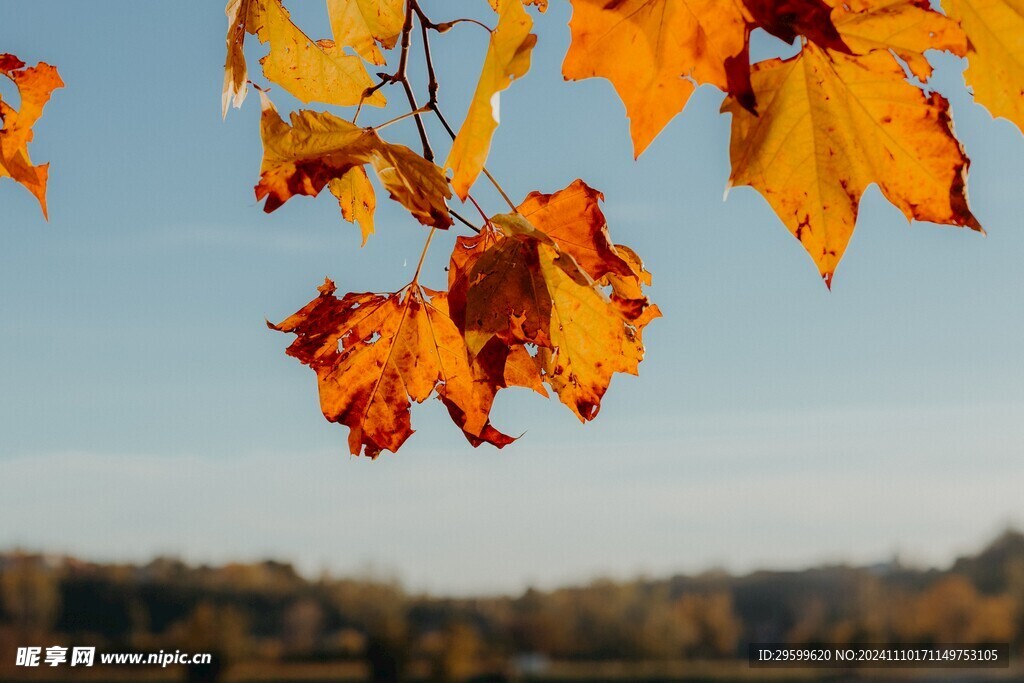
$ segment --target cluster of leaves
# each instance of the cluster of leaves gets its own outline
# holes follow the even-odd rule
[[[982,230],[968,206],[966,191],[967,158],[953,131],[948,100],[926,89],[932,70],[925,52],[935,49],[970,58],[967,80],[980,104],[1024,128],[1024,4],[1019,0],[942,0],[942,14],[924,0],[573,0],[572,42],[562,70],[568,79],[603,77],[611,81],[626,107],[636,156],[642,153],[669,120],[682,110],[696,86],[709,83],[728,93],[722,111],[732,113],[731,185],[748,185],[758,190],[810,254],[828,286],[855,227],[860,198],[869,185],[876,182],[885,197],[909,218]],[[799,37],[801,50],[793,57],[750,64],[750,32],[759,28],[790,44]]]
[[[45,218],[47,214],[46,191],[49,164],[33,165],[28,152],[28,145],[33,139],[33,126],[40,117],[54,90],[64,85],[55,67],[45,63],[30,67],[13,55],[0,53],[0,74],[14,83],[20,97],[20,107],[16,110],[0,97],[0,179],[8,177],[21,184],[37,198]]]
[[[311,304],[273,328],[298,335],[288,352],[316,370],[324,416],[349,427],[351,452],[372,455],[399,448],[410,434],[409,408],[436,393],[471,443],[502,446],[513,440],[490,425],[489,412],[498,390],[515,385],[555,394],[583,421],[594,418],[614,372],[637,373],[644,326],[660,314],[642,292],[651,279],[634,251],[612,243],[599,205],[602,195],[579,180],[553,195],[534,193],[516,206],[484,167],[498,122],[499,94],[528,72],[536,38],[527,5],[546,11],[547,0],[490,0],[495,28],[470,18],[432,22],[418,0],[326,0],[334,40],[313,41],[293,23],[281,0],[230,0],[223,107],[240,106],[246,95],[248,75],[243,45],[248,34],[269,45],[262,73],[300,100],[356,108],[350,121],[325,112],[297,111],[285,122],[262,90],[264,157],[256,193],[269,213],[296,195],[317,196],[325,187],[338,199],[343,217],[360,225],[364,242],[374,230],[375,192],[366,169],[372,168],[381,186],[429,230],[426,240],[460,222],[478,234],[454,242],[447,291],[426,290],[418,283],[423,257],[412,281],[392,294],[350,293],[338,298],[329,279]],[[980,103],[1024,126],[1024,12],[1020,0],[945,0],[944,13],[922,0],[572,0],[571,44],[562,69],[568,81],[600,76],[611,81],[626,107],[637,157],[704,83],[726,92],[722,111],[732,114],[731,185],[749,185],[760,191],[813,258],[828,286],[854,230],[861,196],[872,182],[909,218],[982,230],[968,206],[965,183],[969,161],[954,134],[948,100],[929,90],[929,50],[944,50],[973,60],[967,77]],[[482,26],[490,35],[476,92],[457,133],[441,113],[430,40],[459,24]],[[800,48],[794,57],[750,63],[750,37],[758,28]],[[409,111],[373,128],[355,123],[364,106],[387,107],[387,87],[399,86]],[[508,214],[488,215],[470,192],[481,176],[491,182],[512,209]],[[416,122],[423,152],[384,141],[381,129],[409,117]],[[420,106],[407,73],[417,26],[425,66],[427,103]],[[423,118],[434,115],[452,139],[447,159],[438,167]],[[451,207],[455,197],[479,211],[479,227]],[[367,65],[386,67],[390,49],[395,70],[371,76]]]
[[[228,5],[227,61],[223,99],[224,113],[244,100],[249,79],[243,41],[250,34],[270,47],[262,61],[263,75],[302,101],[357,107],[350,121],[327,112],[300,110],[284,121],[263,89],[261,126],[264,154],[256,194],[270,213],[297,195],[316,196],[326,188],[338,199],[343,217],[360,225],[364,242],[374,231],[375,192],[368,168],[382,187],[429,231],[413,280],[393,292],[336,294],[335,284],[327,279],[312,302],[273,328],[298,336],[287,352],[317,372],[322,411],[328,420],[348,426],[350,452],[375,457],[384,450],[397,451],[411,434],[410,406],[436,394],[471,444],[503,446],[514,440],[491,425],[489,414],[498,390],[522,386],[547,397],[551,391],[583,421],[594,419],[614,373],[636,373],[643,354],[642,331],[659,313],[642,292],[651,279],[634,251],[612,243],[600,205],[603,195],[580,180],[553,194],[532,193],[516,206],[484,167],[498,122],[498,95],[528,71],[536,38],[524,0],[492,0],[496,27],[465,19],[437,23],[430,20],[416,0],[331,0],[327,2],[334,40],[313,41],[295,25],[280,0],[232,0]],[[490,36],[475,95],[457,134],[441,113],[429,40],[460,23],[484,27]],[[418,282],[426,251],[437,231],[450,229],[457,220],[476,234],[456,238],[448,267],[448,290],[432,291]],[[355,123],[363,106],[386,106],[385,88],[400,86],[410,111],[373,128]],[[418,26],[428,79],[428,103],[419,107],[407,73],[413,36]],[[421,116],[434,115],[453,138],[446,162],[438,167]],[[475,181],[485,175],[507,201],[509,212],[489,215],[471,193]],[[415,119],[422,144],[422,152],[384,140],[382,129],[404,119]],[[396,48],[396,69],[373,82],[366,64],[386,65],[384,50]],[[476,208],[481,218],[477,226],[448,205],[454,196]],[[547,8],[541,0],[526,3]]]
[[[350,293],[338,298],[329,279],[311,304],[273,328],[298,335],[288,352],[316,371],[324,416],[349,427],[351,452],[376,456],[383,450],[397,450],[410,434],[410,405],[437,394],[471,443],[502,446],[513,440],[489,424],[495,393],[513,385],[556,394],[583,422],[595,418],[614,372],[637,373],[644,326],[660,314],[643,293],[651,278],[633,250],[612,243],[600,206],[603,196],[580,180],[553,194],[532,193],[519,205],[511,200],[485,166],[497,127],[500,94],[528,72],[536,39],[529,7],[545,12],[548,0],[489,0],[494,26],[467,17],[433,22],[418,0],[326,0],[333,40],[313,40],[294,23],[282,0],[229,0],[223,112],[242,105],[248,89],[247,35],[269,48],[260,62],[264,77],[303,102],[355,108],[349,119],[312,109],[296,111],[285,121],[261,89],[263,158],[256,194],[270,213],[297,195],[316,196],[326,188],[337,198],[343,218],[360,226],[364,244],[375,229],[376,191],[370,175],[428,231],[414,279],[390,294]],[[571,43],[562,68],[566,79],[608,78],[626,107],[636,156],[643,152],[701,84],[713,85],[726,93],[722,111],[731,114],[731,183],[757,189],[811,256],[828,286],[855,228],[861,195],[873,183],[908,218],[983,230],[969,208],[966,189],[969,161],[953,129],[949,101],[930,89],[929,51],[945,51],[969,59],[966,80],[978,102],[1024,129],[1024,0],[942,0],[941,9],[927,0],[572,0]],[[54,89],[63,85],[53,66],[28,67],[12,55],[0,55],[0,74],[14,82],[22,98],[19,111],[0,100],[0,177],[11,177],[37,196],[45,214],[46,165],[33,166],[27,153],[33,126]],[[460,25],[485,29],[490,37],[475,92],[458,132],[441,113],[430,40]],[[434,234],[459,223],[476,233],[454,240],[445,292],[420,286],[420,271]],[[799,47],[795,56],[750,63],[751,36],[758,29]],[[364,107],[385,107],[396,90],[407,111],[379,125],[364,128],[356,122]],[[380,131],[405,119],[415,123],[423,149],[417,151],[385,140]],[[508,205],[508,212],[488,213],[471,193],[480,177],[490,182]],[[438,166],[423,120],[433,116],[452,139],[446,160]],[[419,43],[428,99],[421,107],[408,74],[414,40]],[[455,198],[480,213],[474,223],[451,206]]]

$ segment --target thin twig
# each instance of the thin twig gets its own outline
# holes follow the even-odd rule
[[[456,219],[464,225],[479,234],[481,232],[481,228],[479,228],[455,211],[449,207],[449,213]]]
[[[407,75],[407,69],[411,40],[411,36],[417,7],[416,0],[408,0],[405,19],[403,26],[401,41],[401,56],[395,82],[401,82],[411,108],[415,112],[414,116],[418,132],[422,142],[425,160],[433,162],[434,158],[433,153],[421,115],[417,112],[419,108],[410,82]]]
[[[490,227],[492,223],[480,205],[471,194],[467,194],[467,197],[474,206],[483,219],[485,226]]]

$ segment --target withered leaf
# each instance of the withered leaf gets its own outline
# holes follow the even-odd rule
[[[271,213],[294,195],[315,196],[333,180],[342,180],[351,169],[370,164],[391,198],[404,205],[423,225],[446,228],[453,224],[445,201],[452,196],[447,181],[438,167],[406,147],[385,142],[372,128],[363,128],[325,112],[300,111],[291,113],[291,125],[283,121],[267,96],[262,92],[263,106],[261,130],[264,147],[260,181],[256,188],[257,200],[266,199],[264,210]],[[347,186],[347,190],[364,192],[370,186],[358,181]],[[367,208],[373,202],[363,194],[358,198]],[[338,197],[344,203],[349,199],[343,194]],[[368,228],[363,222],[364,237]],[[343,188],[337,184],[332,190]]]
[[[519,206],[519,214],[493,217],[489,233],[459,241],[449,270],[453,302],[464,302],[464,313],[451,316],[463,330],[471,361],[486,367],[483,373],[496,386],[526,386],[536,390],[543,379],[582,421],[594,418],[614,372],[635,373],[643,355],[642,328],[660,314],[639,290],[649,276],[630,250],[624,259],[607,238],[607,229],[597,204],[600,194],[579,181],[554,195],[533,194]],[[500,351],[528,344],[536,347],[535,369],[525,367],[523,352]],[[610,286],[612,298],[603,290]],[[598,273],[598,281],[588,271]]]
[[[331,179],[328,184],[329,191],[338,199],[343,217],[350,222],[359,223],[362,235],[362,245],[365,245],[368,238],[374,231],[374,214],[376,206],[376,195],[363,166],[354,166],[339,177]]]
[[[387,49],[394,48],[403,28],[405,4],[404,0],[328,0],[327,5],[335,44],[350,47],[366,60],[378,65],[386,64],[384,57],[377,44]]]
[[[447,404],[460,410],[461,428],[478,439],[501,443],[503,436],[490,426],[485,410],[480,409],[460,332],[448,316],[443,294],[421,289],[415,283],[393,294],[351,293],[337,299],[335,284],[328,279],[319,289],[319,296],[280,324],[268,324],[272,329],[297,335],[287,353],[312,368],[317,375],[322,412],[329,421],[343,424],[350,429],[348,441],[351,453],[375,458],[384,450],[396,452],[412,433],[410,410],[412,401],[421,403],[436,391]]]
[[[38,200],[45,219],[48,215],[46,196],[49,164],[32,165],[27,148],[34,136],[32,128],[41,115],[54,90],[64,86],[56,68],[46,63],[40,63],[33,67],[26,67],[25,63],[10,54],[0,54],[0,74],[13,82],[19,92],[20,104],[17,111],[0,97],[0,178],[9,177],[29,190]]]
[[[228,21],[226,66],[221,108],[225,116],[230,106],[240,107],[247,93],[247,66],[244,53],[244,38],[247,33],[256,35],[261,43],[270,43],[270,52],[261,61],[265,76],[303,102],[316,101],[343,107],[363,103],[363,92],[374,84],[359,57],[344,54],[343,49],[330,41],[313,41],[293,23],[281,0],[229,0],[226,7]],[[384,106],[387,102],[379,91],[364,100],[367,105]]]

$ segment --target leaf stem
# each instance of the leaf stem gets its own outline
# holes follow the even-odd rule
[[[393,124],[414,116],[419,116],[420,114],[429,112],[430,111],[427,107],[422,107],[406,113],[373,127],[373,130],[378,131]]]
[[[411,285],[418,285],[418,279],[426,257],[429,248],[435,233],[436,233],[437,229],[436,227],[432,227],[429,233],[422,251],[419,260]]]
[[[484,167],[482,170],[484,174],[514,213],[518,213],[517,207],[490,172]],[[454,142],[456,134],[441,112],[435,102],[431,109]]]

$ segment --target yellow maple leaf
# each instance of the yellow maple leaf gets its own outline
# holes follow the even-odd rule
[[[960,56],[966,54],[967,42],[965,34],[955,21],[931,9],[929,5],[921,0],[829,0],[834,7],[832,18],[836,29],[854,54],[863,54],[878,49],[891,50],[906,62],[912,73],[923,81],[927,81],[933,71],[924,54],[929,49],[949,51]]]
[[[247,67],[244,54],[244,38],[247,33],[256,35],[261,43],[270,43],[270,52],[261,61],[265,76],[303,102],[316,101],[344,107],[363,103],[383,107],[387,102],[379,91],[364,100],[363,93],[374,84],[360,58],[347,54],[331,40],[312,41],[294,24],[280,0],[229,0],[225,10],[228,18],[227,54],[222,102],[224,116],[230,106],[240,107],[246,96]]]
[[[380,43],[386,50],[394,47],[402,30],[405,14],[404,0],[328,0],[327,6],[334,39],[337,44],[351,48],[366,60],[378,65],[385,65],[385,58],[378,46]]]
[[[523,7],[522,0],[500,0],[498,26],[492,31],[481,75],[465,120],[455,140],[445,163],[445,168],[453,171],[452,186],[459,197],[465,200],[471,187],[485,166],[493,135],[499,123],[499,111],[500,93],[529,70],[531,52],[536,42],[536,36],[531,34],[532,20]]]
[[[341,202],[344,211],[346,202],[360,201],[367,210],[375,201],[364,193],[371,188],[368,183],[352,179],[346,184],[343,180],[352,169],[370,164],[390,197],[403,205],[424,225],[446,229],[453,223],[445,201],[452,196],[448,183],[440,168],[404,146],[384,142],[373,128],[363,128],[329,113],[303,110],[291,113],[291,125],[283,121],[268,97],[261,92],[263,103],[261,130],[264,148],[260,181],[256,187],[257,200],[266,199],[264,210],[271,213],[294,195],[316,196],[333,180],[340,181],[332,189]],[[365,239],[369,226],[361,221]],[[345,192],[360,193],[348,196]],[[360,215],[353,209],[353,217]]]
[[[605,198],[601,192],[588,186],[584,181],[577,179],[567,187],[550,195],[532,191],[518,207],[518,212],[547,236],[563,251],[572,255],[581,268],[595,281],[610,273],[626,276],[634,275],[631,265],[621,256],[610,238],[606,221],[598,203]]]
[[[966,75],[967,83],[973,88],[975,100],[987,108],[993,116],[1007,118],[1024,132],[1024,0],[942,0],[942,6],[949,15],[960,22],[970,41],[968,55],[969,65]]]
[[[775,59],[755,65],[752,80],[758,102],[763,105],[759,116],[754,116],[730,97],[722,107],[733,114],[730,153],[732,164],[731,185],[749,185],[760,191],[814,260],[828,285],[855,228],[860,198],[870,184],[877,183],[883,195],[910,219],[982,229],[969,210],[965,190],[968,161],[952,130],[948,102],[938,94],[927,95],[906,81],[904,72],[885,50],[875,50],[860,56],[843,55],[806,44],[798,55],[786,60]]]
[[[592,420],[597,416],[602,398],[609,386],[614,373],[638,374],[638,367],[644,356],[644,348],[641,334],[644,325],[658,315],[656,307],[649,306],[642,322],[628,317],[596,287],[582,284],[559,262],[558,254],[548,248],[540,248],[539,253],[540,270],[551,300],[550,345],[538,349],[537,361],[543,370],[543,378],[581,421]]]
[[[21,100],[17,111],[0,97],[0,178],[9,177],[29,190],[38,200],[44,216],[48,217],[46,194],[49,164],[32,165],[27,148],[34,136],[32,128],[41,115],[54,90],[64,86],[56,68],[46,63],[27,68],[24,62],[10,54],[0,54],[0,74],[14,82]]]
[[[343,217],[350,222],[356,223],[360,226],[362,237],[362,245],[365,245],[368,238],[374,231],[374,214],[376,206],[376,195],[363,166],[354,166],[339,177],[330,179],[327,187],[338,200]]]

